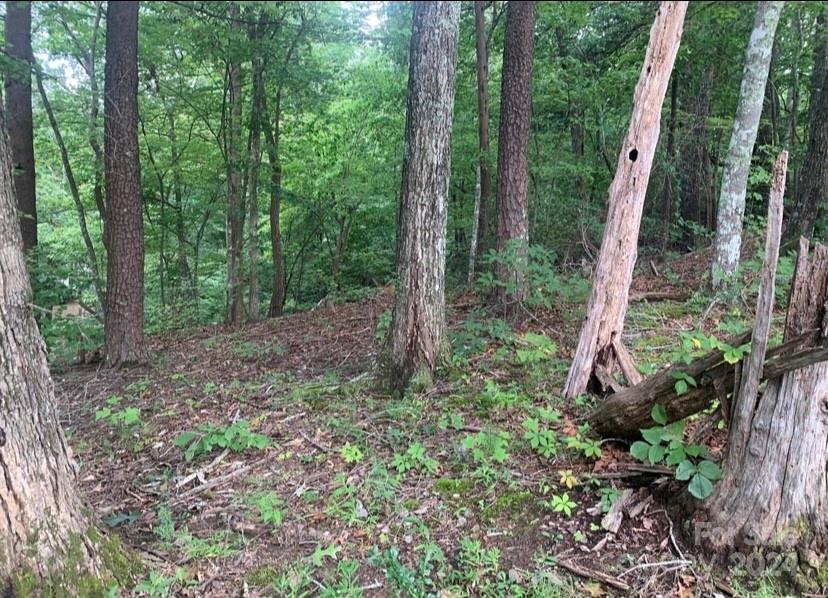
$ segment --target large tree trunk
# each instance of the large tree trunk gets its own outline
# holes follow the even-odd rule
[[[142,202],[138,140],[138,70],[137,66],[138,34],[138,2],[125,1],[108,4],[107,11],[104,118],[105,122],[105,157],[108,252],[105,330],[107,362],[114,366],[144,363],[148,359],[144,339],[144,248]]]
[[[501,94],[501,109],[498,142],[496,249],[504,260],[499,261],[496,272],[499,283],[495,293],[495,301],[510,318],[516,316],[522,303],[528,296],[526,273],[528,241],[528,148],[531,123],[534,44],[534,31],[537,12],[536,1],[507,3]]]
[[[639,228],[651,167],[659,135],[661,110],[681,37],[687,2],[666,1],[661,3],[650,33],[650,39],[639,80],[635,90],[633,111],[627,135],[623,143],[614,178],[609,190],[609,211],[586,317],[564,391],[566,397],[573,398],[587,391],[594,373],[604,372],[610,377],[619,358],[628,382],[636,383],[641,378],[634,367],[630,367],[621,340],[631,281],[636,258]]]
[[[758,3],[752,33],[748,44],[738,106],[727,155],[725,159],[718,209],[715,251],[712,266],[712,285],[715,290],[722,287],[734,274],[739,264],[747,182],[753,150],[757,135],[763,105],[765,88],[771,60],[774,37],[780,14],[784,2],[778,1],[770,2],[762,1]]]
[[[33,62],[31,39],[31,2],[8,0],[6,4],[5,33],[8,60],[5,82],[5,98],[14,172],[14,181],[20,220],[23,246],[26,252],[37,244],[37,222],[33,136],[31,74]]]
[[[229,72],[228,76],[229,92],[228,110],[229,114],[226,137],[227,181],[228,185],[227,236],[227,298],[228,304],[227,323],[238,324],[244,320],[244,298],[242,281],[243,239],[245,215],[242,179],[241,148],[242,108],[242,66],[239,58],[232,56],[229,60]],[[238,5],[230,4],[231,29],[241,29]]]
[[[14,196],[12,166],[4,115],[0,109],[0,395],[4,399],[0,415],[0,467],[4,473],[0,481],[0,592],[12,596],[49,595],[55,596],[104,595],[109,585],[130,585],[130,563],[117,541],[104,538],[94,527],[86,512],[76,485],[76,468],[59,423],[44,344],[31,311],[32,294],[25,264]],[[118,580],[114,577],[116,563],[127,565]]]
[[[821,552],[826,548],[828,537],[828,481],[825,464],[828,459],[828,420],[825,415],[828,401],[828,361],[787,373],[769,383],[760,398],[754,392],[741,395],[734,411],[734,424],[731,428],[723,477],[708,505],[708,521],[697,525],[697,532],[714,550],[725,550],[743,546],[794,547]],[[820,341],[824,342],[828,331],[828,321],[824,307],[828,298],[828,247],[818,244],[815,248],[813,260],[809,262],[808,241],[802,238],[785,329],[786,340],[813,329],[819,330]]]
[[[817,45],[811,82],[808,144],[795,194],[794,204],[786,231],[786,242],[789,244],[800,235],[810,237],[814,234],[814,230],[820,211],[828,200],[828,86],[825,81],[828,76],[828,37],[826,33],[825,16],[823,12],[819,17],[817,27]]]
[[[392,321],[379,363],[379,383],[394,391],[403,391],[415,377],[422,383],[428,383],[446,350],[444,282],[445,274],[445,252],[452,124],[459,28],[460,4],[453,2],[419,2],[414,5],[411,43],[405,145],[397,239],[397,280]]]
[[[478,160],[473,229],[471,239],[468,279],[469,284],[473,283],[477,256],[486,253],[490,224],[491,176],[489,166],[490,137],[489,132],[488,73],[488,56],[487,37],[485,29],[485,2],[481,0],[474,0],[477,90],[478,110],[478,144],[479,156]]]

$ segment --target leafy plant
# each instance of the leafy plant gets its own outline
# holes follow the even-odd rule
[[[567,448],[573,449],[582,453],[589,458],[599,459],[602,455],[602,451],[600,447],[600,441],[585,437],[589,432],[589,424],[586,423],[579,426],[576,433],[567,437],[566,442]]]
[[[569,497],[568,493],[565,492],[560,495],[552,495],[551,506],[553,511],[562,513],[568,517],[571,517],[573,509],[576,509],[577,503]]]
[[[656,464],[664,461],[667,466],[676,467],[675,476],[678,481],[689,481],[688,490],[696,498],[702,500],[711,495],[715,482],[721,478],[721,472],[717,464],[705,458],[707,454],[705,447],[697,444],[686,445],[683,439],[685,423],[682,421],[667,425],[667,414],[663,406],[655,405],[650,416],[660,425],[640,430],[644,440],[634,442],[629,449],[634,458]]]
[[[203,425],[196,431],[183,432],[175,441],[175,446],[182,448],[186,447],[185,452],[185,460],[189,462],[197,458],[208,454],[217,449],[228,449],[233,452],[241,452],[253,448],[261,450],[271,446],[271,440],[268,436],[251,431],[249,423],[245,420],[238,420],[229,426],[222,428],[217,427],[212,423]]]
[[[115,409],[123,399],[118,396],[113,396],[106,400],[107,405],[95,411],[95,421],[104,420],[111,426],[116,427],[122,430],[141,424],[141,418],[140,409],[133,407],[127,407],[123,409]]]
[[[546,459],[557,454],[558,445],[557,436],[553,430],[542,428],[537,418],[528,418],[523,421],[522,426],[526,431],[522,437],[528,441],[532,449]]]
[[[271,525],[275,528],[281,527],[284,517],[284,513],[282,507],[286,504],[278,495],[273,492],[268,492],[254,495],[248,498],[247,502],[257,510],[260,518],[263,523]]]
[[[349,464],[353,464],[361,462],[365,456],[363,451],[358,447],[347,442],[340,448],[340,455],[345,462]]]
[[[520,337],[519,344],[522,348],[517,348],[517,359],[520,364],[527,365],[535,365],[554,357],[557,352],[557,345],[545,335],[531,332],[526,332]]]
[[[176,588],[188,585],[187,574],[185,570],[179,567],[173,576],[165,576],[154,571],[150,571],[147,577],[143,579],[135,586],[134,591],[147,594],[151,598],[165,598],[171,595]]]
[[[422,470],[431,473],[435,473],[439,466],[438,461],[432,458],[427,456],[425,449],[421,443],[415,442],[409,446],[405,453],[401,454],[398,453],[394,455],[393,465],[400,474],[404,474],[414,469]]]

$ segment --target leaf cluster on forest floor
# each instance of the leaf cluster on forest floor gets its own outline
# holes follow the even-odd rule
[[[137,588],[146,595],[290,595],[297,596],[470,595],[583,596],[616,591],[596,579],[602,574],[640,594],[709,592],[715,581],[675,512],[675,495],[691,501],[686,489],[656,469],[631,480],[623,473],[636,463],[625,443],[596,439],[580,421],[594,403],[586,396],[568,404],[559,397],[584,305],[556,301],[551,309],[535,310],[516,328],[485,311],[480,297],[470,292],[454,298],[448,310],[454,352],[438,386],[394,399],[372,391],[371,372],[391,298],[388,288],[363,301],[332,306],[237,328],[204,328],[150,338],[151,367],[114,372],[91,365],[72,367],[56,378],[64,421],[80,463],[83,489],[99,516],[149,563],[153,571]],[[703,331],[721,333],[749,322],[748,306],[735,303],[707,309],[709,301],[697,294],[684,302],[633,302],[625,338],[643,371],[663,366],[680,343],[678,333],[693,329],[704,314]],[[708,256],[692,254],[675,261],[643,259],[631,293],[696,289]],[[688,435],[701,428],[713,455],[719,453],[724,435],[714,427],[690,421]],[[613,534],[613,503],[624,497],[624,521]],[[571,575],[574,567],[596,577]],[[642,486],[625,493],[625,482]]]

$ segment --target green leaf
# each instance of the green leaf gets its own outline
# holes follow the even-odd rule
[[[175,440],[174,445],[177,447],[182,447],[186,445],[196,438],[199,435],[195,432],[189,431],[183,433]]]
[[[660,444],[651,446],[648,453],[648,458],[651,464],[656,464],[660,462],[663,458],[665,454],[666,450],[665,446]]]
[[[665,462],[667,466],[674,467],[679,464],[686,459],[686,455],[683,447],[677,447],[677,448],[670,450],[668,454]]]
[[[699,473],[710,480],[715,481],[721,479],[721,470],[717,464],[708,460],[704,460],[699,463],[697,467]]]
[[[652,427],[653,428],[642,429],[641,432],[644,439],[651,444],[655,445],[661,443],[664,428],[660,426]]]
[[[677,380],[674,386],[677,395],[682,395],[688,392],[688,385],[686,381],[682,380]]]
[[[644,461],[648,458],[649,452],[651,446],[649,443],[642,441],[636,441],[631,445],[630,450],[631,455],[636,459],[640,461]]]
[[[696,474],[692,478],[688,487],[689,492],[697,499],[702,500],[710,496],[713,490],[713,484],[708,478],[700,474]]]
[[[660,404],[656,404],[653,408],[651,414],[652,419],[657,423],[663,426],[667,424],[667,415],[666,410],[664,406]]]
[[[677,480],[681,481],[685,481],[691,478],[696,472],[696,467],[692,462],[688,460],[683,460],[678,466],[675,476]]]

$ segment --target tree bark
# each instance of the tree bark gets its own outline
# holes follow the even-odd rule
[[[6,1],[5,35],[8,60],[5,81],[5,98],[14,172],[14,182],[20,221],[24,252],[37,245],[37,225],[35,163],[33,143],[32,96],[31,75],[33,60],[31,37],[31,1],[10,1]]]
[[[784,2],[778,1],[768,2],[762,1],[758,3],[752,33],[748,44],[738,106],[727,155],[725,159],[718,209],[715,251],[711,271],[712,288],[718,289],[724,286],[734,274],[739,264],[747,182],[753,150],[757,135],[763,105],[765,88],[771,60],[774,37],[780,14]]]
[[[678,72],[672,73],[672,79],[666,153],[666,169],[664,181],[662,213],[663,234],[662,248],[666,249],[670,239],[670,231],[673,220],[674,200],[675,191],[676,151],[675,139],[676,135],[678,88]]]
[[[241,147],[242,109],[242,65],[234,50],[230,48],[228,83],[229,87],[229,117],[227,125],[226,149],[228,194],[227,227],[227,274],[228,306],[227,323],[238,324],[244,320],[244,300],[242,280],[243,242],[245,211],[242,178]],[[229,8],[231,19],[231,35],[236,35],[241,26],[239,6],[232,3]]]
[[[148,359],[144,339],[144,248],[142,202],[138,139],[138,74],[137,61],[138,39],[138,2],[125,1],[108,4],[106,16],[107,25],[106,46],[104,119],[105,123],[105,160],[108,251],[105,331],[107,362],[114,367],[145,363]]]
[[[130,567],[116,580],[114,563],[131,563],[116,540],[105,539],[95,528],[84,507],[76,482],[77,469],[59,423],[52,382],[47,364],[45,347],[31,310],[32,293],[26,270],[14,196],[12,164],[4,114],[0,109],[0,394],[3,398],[3,407],[0,411],[0,513],[0,586],[4,595],[18,596],[39,595],[103,595],[111,584],[130,585]]]
[[[496,273],[499,284],[496,289],[494,300],[509,317],[516,317],[522,304],[528,296],[528,283],[526,276],[528,241],[528,149],[531,124],[533,60],[534,54],[534,31],[537,12],[536,1],[507,3],[501,94],[501,113],[498,137],[496,250],[503,259],[497,263]]]
[[[741,396],[736,411],[740,424],[731,428],[723,476],[707,506],[707,521],[697,525],[696,532],[712,550],[722,551],[741,546],[759,546],[787,549],[797,546],[802,554],[824,551],[828,538],[828,482],[825,465],[828,454],[828,419],[825,414],[828,403],[828,362],[824,361],[786,374],[770,382],[759,399],[752,393]],[[803,237],[789,304],[785,333],[786,340],[814,328],[819,330],[819,340],[824,343],[828,327],[824,306],[828,300],[828,247],[817,244],[812,261],[808,255],[808,242]]]
[[[587,391],[594,373],[600,370],[612,375],[616,362],[616,351],[612,345],[620,343],[637,251],[637,244],[643,205],[660,128],[661,110],[680,41],[687,2],[663,1],[660,6],[650,33],[650,39],[634,97],[634,104],[629,128],[620,153],[614,179],[609,190],[609,211],[600,253],[594,276],[592,291],[575,356],[564,389],[565,397],[573,398]]]
[[[397,280],[392,323],[379,361],[378,382],[393,391],[403,391],[415,377],[419,383],[428,384],[446,351],[444,278],[447,217],[447,200],[450,170],[452,121],[455,90],[460,4],[452,2],[419,2],[414,5],[411,41],[405,145],[397,238]]]
[[[478,256],[486,253],[490,226],[491,176],[489,165],[490,138],[489,127],[488,74],[488,48],[485,19],[485,0],[474,0],[477,90],[478,110],[478,144],[479,156],[478,161],[474,217],[468,275],[469,283],[473,282],[475,268]]]
[[[818,44],[816,50],[811,85],[808,144],[795,194],[794,204],[786,231],[786,244],[790,245],[799,236],[812,237],[820,211],[828,200],[828,86],[825,81],[828,76],[828,37],[826,33],[825,16],[824,11],[819,17],[817,27]]]

